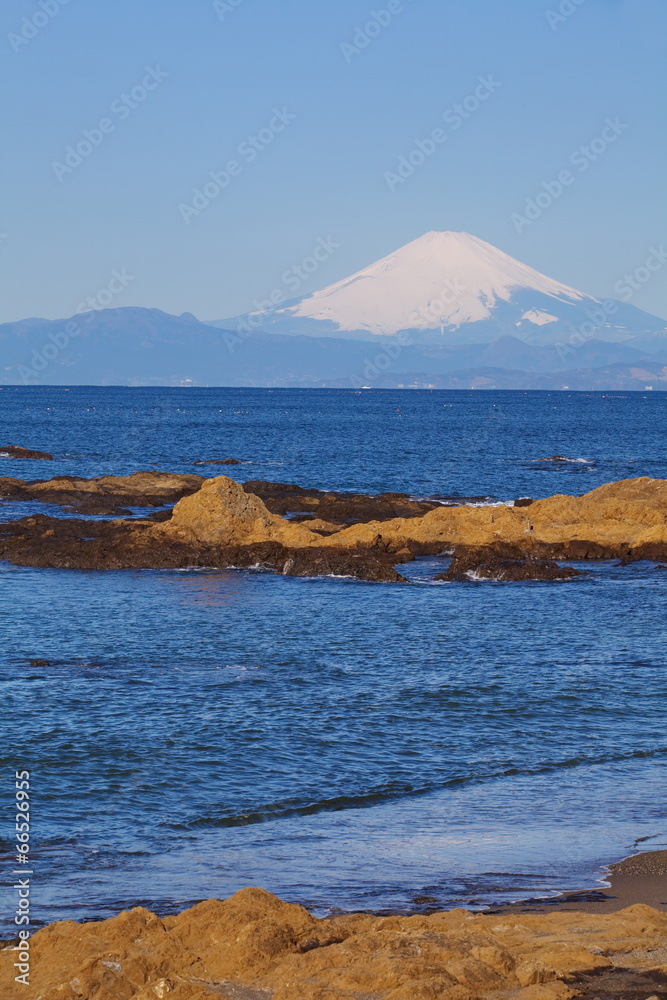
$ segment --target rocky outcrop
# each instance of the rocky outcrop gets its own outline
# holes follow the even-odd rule
[[[179,501],[175,506],[170,520],[152,528],[154,536],[196,544],[225,546],[273,541],[292,547],[304,547],[321,542],[321,538],[313,534],[306,526],[290,521],[270,512],[259,497],[245,491],[243,487],[228,477],[217,477],[203,482],[198,492]]]
[[[355,545],[366,546],[379,539],[387,546],[397,549],[406,547],[415,552],[451,552],[460,547],[505,547],[507,558],[532,559],[591,559],[610,558],[659,560],[667,558],[667,481],[644,477],[605,485],[581,497],[558,495],[535,501],[527,507],[439,507],[420,517],[373,522],[346,528],[327,539],[325,543],[351,547]]]
[[[53,460],[53,455],[46,452],[37,451],[13,445],[8,445],[0,448],[0,458],[28,459],[33,460]]]
[[[225,901],[207,900],[178,915],[161,918],[140,907],[98,923],[59,922],[33,934],[30,945],[30,986],[15,982],[17,953],[11,945],[0,952],[0,995],[7,1000],[218,1000],[222,997],[238,1000],[481,1000],[487,998],[522,1000],[566,1000],[577,995],[580,984],[595,981],[598,987],[615,976],[650,983],[657,993],[666,971],[664,943],[667,935],[667,915],[640,904],[610,915],[564,912],[544,914],[474,914],[462,909],[421,916],[375,916],[358,913],[320,921],[299,906],[286,903],[259,889],[245,889]],[[598,995],[615,996],[603,989]]]
[[[176,475],[148,470],[125,477],[108,476],[91,479],[60,477],[45,481],[25,481],[8,477],[0,477],[0,498],[37,501],[58,504],[85,514],[105,514],[107,510],[113,515],[119,505],[139,507],[172,503],[199,490],[206,478],[198,475]],[[420,516],[441,505],[455,506],[466,498],[443,498],[436,501],[417,501],[402,493],[387,493],[375,495],[301,488],[297,485],[258,481],[243,483],[244,491],[260,498],[271,513],[288,516],[295,522],[315,520],[333,524],[335,528],[365,521]],[[248,464],[235,459],[197,461],[194,465],[235,465]]]
[[[463,549],[457,550],[447,571],[435,578],[442,581],[483,580],[502,582],[546,581],[566,580],[582,576],[580,571],[572,567],[559,565],[553,561],[509,559],[499,555],[492,549],[481,548],[477,549]]]
[[[60,505],[85,515],[122,515],[118,508],[137,507],[155,507],[174,503],[183,497],[199,490],[204,481],[203,477],[195,475],[179,475],[145,470],[124,477],[108,476],[89,479],[65,476],[46,480],[27,481],[6,477],[0,477],[0,499],[43,502]]]
[[[216,568],[260,569],[285,575],[305,577],[326,576],[351,577],[370,582],[405,582],[393,565],[412,558],[410,553],[390,554],[381,550],[322,548],[314,544],[294,549],[275,540],[223,545],[205,544],[184,532],[161,533],[152,531],[155,521],[93,521],[47,517],[40,515],[7,524],[0,524],[0,558],[18,565],[46,568],[82,569],[86,570]],[[322,540],[320,535],[313,535],[313,540]]]
[[[372,550],[357,549],[351,550],[311,546],[307,548],[295,549],[285,549],[280,558],[280,565],[274,563],[276,569],[286,575],[305,577],[323,576],[350,577],[369,582],[380,582],[389,583],[408,582],[394,568],[395,564],[412,560],[410,553],[388,554]]]
[[[364,579],[394,579],[388,567],[424,554],[474,553],[477,563],[498,559],[531,563],[529,570],[536,573],[535,562],[619,558],[626,562],[640,559],[663,560],[667,558],[667,481],[642,478],[606,485],[581,497],[557,496],[532,502],[529,507],[487,506],[434,507],[425,514],[371,521],[344,526],[317,518],[305,522],[270,511],[262,499],[228,477],[171,476],[158,473],[139,473],[128,477],[87,480],[62,479],[30,484],[29,496],[76,497],[78,503],[108,503],[111,498],[135,506],[156,506],[181,495],[172,512],[162,511],[142,519],[96,522],[35,517],[0,526],[0,557],[19,564],[89,568],[216,566],[241,565],[230,561],[230,552],[255,551],[254,546],[273,546],[274,561],[259,560],[284,573],[287,565],[296,567],[299,574],[312,575],[312,566],[337,575],[336,566],[350,566],[357,577],[365,560],[371,568]],[[507,566],[501,579],[517,579],[524,570]],[[542,579],[553,578],[556,571],[542,567]],[[317,559],[305,550],[318,548],[323,552]],[[5,489],[21,480],[2,480]]]

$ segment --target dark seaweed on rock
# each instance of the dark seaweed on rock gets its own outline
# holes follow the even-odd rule
[[[0,558],[15,564],[34,567],[88,570],[115,569],[258,568],[298,577],[336,576],[350,577],[369,582],[406,582],[394,568],[394,564],[411,559],[410,553],[394,554],[377,549],[301,548],[297,549],[272,541],[227,546],[205,545],[161,537],[157,538],[148,530],[154,521],[93,521],[35,516],[0,525]]]
[[[243,484],[244,491],[259,496],[270,512],[281,516],[292,515],[294,520],[302,520],[306,523],[311,517],[342,524],[389,520],[399,517],[408,518],[422,516],[440,505],[434,502],[412,500],[407,493],[385,493],[373,495],[303,488],[297,485],[259,481],[248,481]]]

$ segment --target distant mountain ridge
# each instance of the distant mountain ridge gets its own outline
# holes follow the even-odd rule
[[[0,325],[0,384],[24,384],[157,385],[329,387],[455,385],[463,379],[473,388],[476,378],[488,378],[488,370],[507,373],[502,379],[504,387],[540,387],[549,376],[549,386],[570,385],[569,371],[592,372],[583,377],[589,387],[614,388],[633,371],[645,371],[661,387],[660,369],[667,364],[667,338],[655,338],[652,353],[630,342],[612,343],[592,339],[564,356],[553,346],[532,346],[515,337],[503,336],[488,344],[459,345],[435,344],[396,345],[387,339],[368,341],[258,333],[242,339],[236,330],[221,330],[202,323],[189,313],[176,317],[157,310],[129,307],[84,314],[65,320],[30,320]],[[599,373],[608,370],[608,383],[600,384]],[[647,379],[639,375],[635,387],[643,389]]]

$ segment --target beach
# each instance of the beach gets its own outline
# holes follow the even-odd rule
[[[35,934],[25,954],[31,983],[16,985],[14,960],[22,945],[12,941],[0,951],[0,982],[3,998],[34,1000],[164,1000],[205,1000],[224,997],[234,1000],[479,1000],[487,998],[526,1000],[567,1000],[578,997],[647,998],[667,996],[667,902],[665,897],[667,851],[636,855],[610,867],[611,883],[607,901],[577,900],[575,893],[545,909],[539,905],[509,907],[475,914],[461,909],[416,916],[377,916],[359,913],[318,920],[301,907],[288,904],[259,889],[243,889],[225,902],[210,900],[164,920],[139,907],[97,924],[58,923]]]
[[[536,899],[503,907],[499,912],[551,912],[555,910],[566,912],[586,912],[594,914],[613,913],[638,903],[660,910],[667,910],[667,851],[661,850],[633,855],[624,860],[608,866],[608,875],[605,879],[610,885],[599,890],[572,892],[551,898],[546,902]]]

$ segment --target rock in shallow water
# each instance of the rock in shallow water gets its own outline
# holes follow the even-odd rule
[[[0,458],[30,459],[31,460],[53,460],[53,456],[49,453],[32,450],[13,445],[0,447]]]
[[[72,476],[63,476],[43,481],[39,480],[29,481],[8,477],[0,477],[0,497],[7,500],[39,502],[62,505],[81,513],[119,516],[119,509],[129,507],[154,507],[173,503],[201,488],[205,478],[195,475],[182,475],[152,471],[144,471],[125,476],[106,476],[89,479]]]
[[[373,495],[358,493],[303,488],[295,484],[276,483],[265,481],[248,481],[243,484],[244,491],[259,497],[270,512],[282,515],[297,515],[304,518],[310,516],[330,522],[338,522],[341,526],[372,521],[383,521],[395,518],[406,518],[419,517],[440,506],[440,503],[428,500],[414,500],[406,493],[385,493]]]
[[[559,565],[553,561],[524,560],[504,558],[487,549],[468,549],[457,551],[448,570],[435,579],[444,581],[485,580],[504,582],[543,581],[556,581],[570,579],[584,575],[573,567]]]
[[[54,518],[40,515],[0,525],[0,558],[18,565],[47,568],[98,570],[137,569],[230,568],[242,569],[253,568],[298,577],[334,576],[351,577],[368,582],[406,582],[393,565],[413,558],[409,552],[396,554],[377,549],[356,548],[352,549],[321,547],[315,544],[297,548],[274,540],[235,543],[232,538],[224,545],[201,541],[178,530],[170,534],[154,532],[152,527],[170,523],[153,520],[135,521],[88,521],[81,519]],[[311,538],[321,540],[321,536],[313,534]]]
[[[420,555],[475,552],[474,566],[456,563],[444,577],[451,580],[457,571],[495,579],[563,579],[578,575],[576,570],[546,564],[550,560],[622,559],[626,562],[667,558],[667,481],[644,478],[609,484],[580,497],[556,496],[534,502],[524,510],[511,507],[436,506],[421,514],[419,502],[388,494],[344,501],[362,521],[348,526],[315,517],[320,498],[306,521],[281,516],[248,488],[252,485],[262,492],[263,483],[241,485],[224,475],[209,479],[154,473],[139,473],[126,477],[87,480],[64,478],[35,483],[0,478],[0,495],[10,499],[40,498],[62,503],[76,498],[77,509],[110,509],[122,499],[133,506],[154,506],[178,499],[172,511],[133,520],[104,522],[32,518],[0,526],[0,557],[22,565],[96,569],[131,568],[222,567],[236,564],[228,555],[268,545],[273,554],[259,559],[260,564],[298,575],[354,575],[361,579],[402,580],[391,567]],[[408,515],[368,520],[363,517],[378,517],[378,505],[407,507]],[[288,493],[291,508],[297,487],[272,483],[271,505],[279,505],[281,492]],[[307,504],[317,491],[302,491],[296,502]]]

